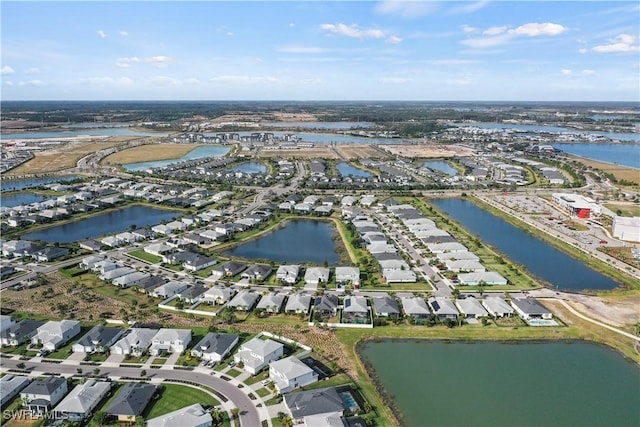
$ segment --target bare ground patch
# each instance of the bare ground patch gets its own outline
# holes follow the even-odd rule
[[[388,153],[380,149],[375,146],[367,144],[359,145],[348,145],[335,145],[334,148],[343,158],[350,159],[370,158],[382,159],[386,159],[391,157]]]
[[[437,145],[427,144],[405,145],[397,144],[395,145],[380,145],[379,147],[392,154],[393,155],[412,158],[435,158],[461,156],[471,156],[476,153],[471,149],[466,147],[455,145]]]
[[[570,158],[594,169],[598,169],[606,173],[610,173],[618,180],[625,180],[636,184],[640,184],[640,174],[637,169],[632,168],[610,163],[602,162],[597,161],[573,155],[569,155]]]
[[[100,163],[104,165],[116,165],[140,162],[150,161],[167,160],[179,158],[185,155],[196,148],[202,146],[198,144],[147,144],[120,151],[104,158]]]
[[[284,158],[307,159],[317,158],[332,159],[339,159],[339,157],[335,151],[331,147],[317,146],[318,147],[284,150],[286,149],[278,150],[262,150],[259,152],[259,156],[265,158]]]

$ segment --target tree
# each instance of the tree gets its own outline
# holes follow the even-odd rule
[[[143,369],[140,373],[140,376],[144,378],[145,377],[147,376],[147,371]]]
[[[100,369],[96,367],[96,368],[93,369],[93,374],[94,376],[98,376],[100,373]]]
[[[102,411],[98,411],[93,415],[93,419],[97,425],[103,425],[107,419],[107,415],[106,411],[100,410]]]
[[[26,365],[24,364],[26,363],[21,362],[19,363],[15,366],[19,369],[24,369]]]
[[[76,371],[78,375],[82,375],[83,370],[81,369],[83,368],[77,368]]]
[[[233,408],[231,411],[232,419],[234,419],[238,418],[239,414],[239,408]]]

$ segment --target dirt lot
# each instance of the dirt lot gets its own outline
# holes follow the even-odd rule
[[[569,156],[570,158],[579,162],[589,167],[614,175],[617,180],[624,180],[640,184],[640,175],[636,169],[614,164],[602,162],[576,156]]]
[[[387,159],[391,157],[388,153],[372,145],[367,144],[359,145],[343,144],[345,145],[337,145],[333,147],[343,158],[348,159],[358,159],[362,158],[377,159]]]
[[[305,159],[317,158],[332,159],[339,159],[338,155],[330,146],[317,146],[312,148],[308,148],[285,150],[261,150],[258,155],[263,158],[276,158],[280,159],[284,158]]]
[[[418,145],[401,145],[380,145],[379,147],[387,151],[393,155],[412,158],[435,158],[459,156],[471,156],[475,154],[475,152],[469,148],[456,145],[430,145],[426,144]]]
[[[108,156],[101,161],[101,165],[115,165],[140,162],[149,161],[166,160],[180,158],[201,145],[195,144],[149,144],[120,151]]]

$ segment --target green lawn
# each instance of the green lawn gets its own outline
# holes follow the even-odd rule
[[[244,381],[245,384],[250,385],[251,385],[264,380],[268,378],[269,374],[267,369],[254,376],[251,376]]]
[[[163,259],[159,256],[147,253],[143,249],[139,249],[128,253],[128,255],[134,257],[152,264],[156,264],[161,262],[162,260]]]
[[[243,372],[234,368],[230,368],[225,374],[231,377],[235,377],[234,378],[238,376]]]
[[[148,409],[145,419],[154,418],[187,406],[197,403],[204,405],[216,406],[221,403],[210,395],[202,390],[178,384],[167,384],[165,383],[159,399],[155,400],[150,409]]]
[[[256,394],[261,397],[264,397],[272,393],[271,392],[269,389],[265,388],[261,388],[257,390],[256,389]]]
[[[197,366],[201,363],[200,362],[197,358],[193,357],[189,354],[187,355],[181,355],[178,359],[176,363],[178,365],[193,367]]]
[[[109,354],[105,352],[106,353],[93,353],[87,354],[87,355],[84,359],[84,361],[93,362],[104,362],[109,356]]]
[[[72,352],[72,345],[80,338],[92,328],[89,327],[82,327],[80,333],[66,344],[62,347],[46,356],[46,358],[53,359],[66,359]]]

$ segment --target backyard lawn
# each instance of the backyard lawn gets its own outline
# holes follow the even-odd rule
[[[157,417],[184,407],[199,403],[203,405],[217,406],[221,403],[206,392],[195,388],[177,384],[167,384],[165,383],[159,399],[154,402],[151,408],[145,416],[146,419]]]
[[[141,249],[127,253],[131,256],[150,263],[152,264],[156,264],[162,261],[162,257],[148,253]]]

